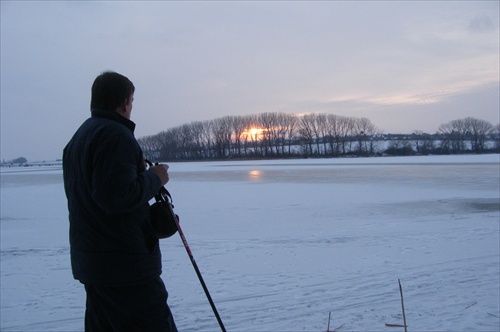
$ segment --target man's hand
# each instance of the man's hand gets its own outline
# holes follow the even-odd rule
[[[150,169],[151,170],[160,178],[162,186],[166,184],[169,180],[168,170],[169,166],[165,164],[157,164],[159,165],[151,166]]]

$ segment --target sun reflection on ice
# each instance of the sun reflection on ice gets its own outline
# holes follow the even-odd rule
[[[252,170],[248,172],[249,179],[252,181],[260,181],[262,177],[263,172],[259,170]]]

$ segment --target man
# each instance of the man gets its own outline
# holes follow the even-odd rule
[[[126,77],[114,72],[104,72],[96,78],[92,86],[91,107],[91,117],[82,124],[64,149],[63,156],[63,170],[65,191],[68,202],[70,229],[71,263],[74,277],[84,284],[87,296],[85,319],[85,331],[177,331],[167,301],[168,294],[161,279],[161,254],[158,240],[150,224],[148,202],[168,180],[168,165],[153,166],[146,170],[142,152],[134,136],[135,123],[130,120],[135,88],[132,82]]]

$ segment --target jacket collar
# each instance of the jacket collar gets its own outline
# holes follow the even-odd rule
[[[134,132],[136,124],[132,121],[114,112],[101,109],[92,109],[91,112],[92,117],[97,117],[109,119],[120,123],[128,128],[133,132]]]

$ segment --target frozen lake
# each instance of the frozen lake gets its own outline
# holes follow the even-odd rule
[[[326,331],[331,311],[330,331],[396,331],[403,329],[385,327],[385,323],[402,324],[398,279],[403,284],[408,331],[500,331],[500,155],[479,155],[475,156],[453,156],[208,162],[170,163],[170,181],[167,187],[173,196],[175,209],[196,260],[228,331]],[[67,212],[60,168],[27,168],[1,168],[1,315],[0,327],[2,331],[82,331],[85,300],[84,288],[72,278],[69,262]],[[175,236],[161,242],[163,257],[163,277],[170,294],[169,303],[180,331],[218,331],[218,326],[179,237]]]

